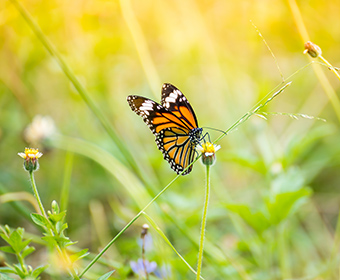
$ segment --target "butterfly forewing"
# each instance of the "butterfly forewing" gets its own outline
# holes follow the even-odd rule
[[[183,94],[174,86],[170,84],[163,84],[162,93],[161,105],[147,98],[133,95],[128,96],[127,100],[132,110],[137,114],[142,117],[144,121],[155,135],[158,148],[162,151],[164,158],[169,162],[172,169],[179,174],[192,163],[195,157],[195,146],[198,139],[193,139],[191,131],[199,129],[196,117],[191,106]],[[192,169],[191,165],[182,175],[188,174]]]
[[[154,134],[159,132],[164,129],[170,127],[179,127],[183,125],[180,119],[175,115],[161,105],[147,98],[139,96],[132,95],[128,96],[127,100],[132,110],[137,114],[142,117],[144,121],[148,126]]]
[[[169,110],[181,119],[183,123],[191,129],[198,128],[198,123],[194,111],[189,102],[180,90],[171,84],[165,83],[162,88],[162,97],[161,102],[162,106]]]

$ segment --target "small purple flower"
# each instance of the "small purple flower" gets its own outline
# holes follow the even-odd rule
[[[144,277],[146,277],[146,273],[148,274],[153,272],[156,270],[157,266],[156,262],[149,262],[148,260],[144,260],[144,262],[141,258],[136,261],[138,262],[132,261],[130,263],[131,269],[132,269],[134,273]]]
[[[155,272],[154,271],[155,276],[156,276],[161,279],[167,279],[171,278],[171,267],[168,265],[163,264],[161,267],[157,268]]]

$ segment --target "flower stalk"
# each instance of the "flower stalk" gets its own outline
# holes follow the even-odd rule
[[[204,246],[205,232],[207,217],[208,206],[209,202],[210,192],[210,165],[206,165],[206,178],[205,195],[205,199],[203,211],[201,227],[200,239],[199,252],[198,257],[197,272],[196,279],[199,280],[200,278],[202,265],[203,257],[203,250]]]
[[[216,162],[216,156],[215,154],[221,147],[209,142],[205,142],[205,143],[196,147],[196,149],[202,153],[202,162],[206,167],[206,179],[205,194],[205,198],[203,210],[201,226],[200,241],[198,257],[197,272],[196,279],[198,280],[200,279],[203,257],[204,242],[205,236],[205,232],[207,217],[208,208],[210,193],[210,167]]]
[[[29,173],[31,184],[33,191],[35,197],[39,206],[39,208],[41,212],[42,215],[47,218],[46,212],[44,208],[38,192],[35,181],[34,177],[33,172],[29,172]]]
[[[55,201],[52,202],[52,212],[48,211],[48,215],[47,215],[38,192],[34,177],[34,171],[38,170],[39,166],[38,160],[43,154],[38,151],[38,149],[30,148],[25,148],[25,153],[18,153],[19,156],[24,159],[24,168],[29,174],[31,184],[33,193],[37,201],[41,214],[31,214],[31,217],[35,223],[44,228],[47,234],[56,240],[53,244],[64,262],[68,265],[68,270],[73,279],[78,280],[80,279],[77,274],[74,268],[73,269],[73,264],[64,247],[71,245],[72,242],[66,237],[61,233],[68,227],[59,226],[57,225],[59,220],[64,218],[59,211],[59,207]],[[21,263],[19,258],[19,262],[24,269],[23,263]]]

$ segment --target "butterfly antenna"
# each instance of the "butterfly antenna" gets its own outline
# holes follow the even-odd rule
[[[219,129],[218,129],[210,127],[201,127],[204,128],[213,130],[218,131],[226,135],[228,134],[224,131]]]

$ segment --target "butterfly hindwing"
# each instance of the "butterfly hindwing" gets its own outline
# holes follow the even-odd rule
[[[158,137],[156,137],[156,142],[158,147],[163,153],[165,159],[169,162],[172,169],[178,174],[182,172],[187,166],[191,164],[195,157],[195,144],[193,143],[188,135],[187,129],[181,128],[171,128],[173,127],[162,130]],[[192,169],[191,165],[182,175],[187,175]]]
[[[132,110],[137,114],[142,117],[144,121],[148,126],[156,138],[155,140],[159,149],[163,154],[164,159],[168,161],[172,169],[179,174],[192,163],[195,157],[195,148],[197,141],[192,132],[198,129],[200,134],[201,130],[198,128],[197,119],[191,106],[183,94],[177,88],[170,84],[164,84],[162,90],[162,95],[161,104],[144,97],[133,95],[128,96],[127,100]],[[188,174],[192,169],[191,165],[182,175]]]

